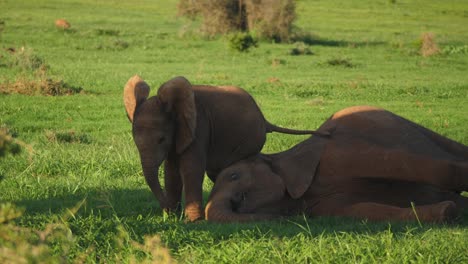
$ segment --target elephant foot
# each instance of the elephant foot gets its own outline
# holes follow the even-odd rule
[[[187,219],[188,222],[194,222],[198,220],[203,220],[204,218],[203,210],[201,205],[197,203],[190,203],[185,206],[185,215]]]
[[[181,211],[182,207],[180,202],[169,201],[167,204],[167,207],[165,209],[166,212],[173,213],[177,213]]]

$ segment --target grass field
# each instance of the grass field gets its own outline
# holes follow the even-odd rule
[[[176,0],[156,1],[106,1],[0,0],[0,87],[9,87],[18,82],[52,79],[82,91],[73,95],[55,96],[0,94],[0,125],[6,127],[24,145],[21,154],[0,159],[0,260],[17,262],[23,258],[29,262],[102,262],[107,263],[151,260],[164,261],[170,258],[180,263],[468,263],[468,214],[464,214],[456,224],[438,225],[411,223],[374,223],[341,219],[299,217],[273,222],[217,225],[204,222],[186,225],[180,216],[164,215],[145,183],[122,100],[123,87],[128,78],[137,73],[151,85],[154,93],[159,85],[173,76],[182,75],[197,84],[231,84],[243,87],[254,96],[268,120],[280,126],[315,129],[334,112],[348,106],[365,104],[383,107],[464,144],[468,144],[468,2],[461,0],[376,0],[345,1],[329,0],[297,0],[298,27],[313,34],[312,55],[289,55],[296,44],[278,44],[261,41],[258,47],[247,53],[231,51],[225,37],[208,40],[198,36],[196,23],[177,17]],[[289,148],[305,137],[270,134],[263,152],[275,152]],[[436,56],[424,57],[419,54],[420,36],[432,32],[441,51]],[[58,18],[65,18],[72,24],[68,31],[56,29],[53,22]],[[6,48],[25,49],[21,58],[10,54]],[[209,193],[212,183],[205,179],[205,197]]]

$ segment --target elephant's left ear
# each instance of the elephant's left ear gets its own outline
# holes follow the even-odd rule
[[[310,186],[317,171],[320,162],[320,158],[327,141],[325,138],[315,136],[297,145],[291,149],[285,152],[283,152],[274,157],[272,161],[273,170],[283,179],[288,192],[292,198],[296,199],[302,196]]]
[[[123,98],[126,111],[130,122],[133,122],[135,112],[137,107],[143,103],[147,98],[149,96],[150,88],[146,82],[138,75],[135,75],[129,79],[126,84],[124,88],[124,93]]]
[[[159,89],[157,95],[159,99],[164,105],[166,111],[174,113],[176,117],[177,128],[176,129],[176,151],[180,154],[192,143],[195,138],[196,121],[197,115],[194,92],[190,83],[186,78],[180,76],[172,79],[163,84]]]

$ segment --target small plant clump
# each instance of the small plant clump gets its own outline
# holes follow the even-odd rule
[[[421,35],[419,42],[419,52],[423,57],[427,57],[439,54],[440,50],[435,40],[435,35],[432,33],[426,32]]]
[[[11,135],[8,129],[4,127],[0,127],[0,157],[3,157],[7,155],[5,154],[18,154],[21,150],[20,145],[16,143],[14,139]]]
[[[337,58],[333,59],[328,59],[326,63],[331,66],[340,66],[347,67],[349,68],[354,67],[354,63],[353,65],[350,60],[342,58]]]
[[[444,54],[448,55],[459,54],[468,54],[468,45],[463,45],[461,46],[446,46],[442,48],[441,53]]]
[[[96,46],[96,49],[100,50],[104,50],[119,51],[126,49],[129,47],[129,43],[125,41],[120,39],[118,39],[110,41],[106,44],[100,44]]]
[[[229,40],[229,45],[232,50],[235,50],[241,52],[248,52],[251,47],[257,47],[258,45],[257,40],[248,33],[237,32],[239,33],[232,34],[230,35]]]
[[[95,30],[95,34],[99,36],[117,36],[121,33],[120,32],[119,30],[107,29],[102,29],[100,28]]]
[[[309,45],[308,45],[303,42],[296,42],[295,45],[295,47],[290,50],[290,55],[312,55],[313,53],[310,49]]]
[[[69,85],[62,80],[57,80],[49,78],[43,78],[36,80],[31,80],[27,78],[23,77],[18,79],[14,82],[6,82],[0,84],[0,94],[13,94],[36,95],[56,96],[71,95],[83,92],[83,89],[80,87],[74,87]]]
[[[46,134],[46,138],[51,142],[68,143],[75,143],[90,144],[92,140],[91,139],[89,135],[82,133],[78,133],[72,130],[66,131],[52,131],[48,130],[45,134]]]

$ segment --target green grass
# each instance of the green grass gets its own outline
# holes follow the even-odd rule
[[[263,42],[245,54],[231,51],[227,37],[209,40],[197,36],[196,25],[176,16],[176,0],[160,1],[38,1],[2,0],[0,4],[0,20],[4,28],[0,33],[0,83],[11,82],[23,76],[34,76],[34,70],[8,63],[6,48],[22,46],[47,65],[47,75],[74,87],[83,88],[84,93],[62,96],[0,95],[0,124],[8,127],[11,133],[31,147],[16,156],[7,156],[0,160],[0,201],[26,210],[8,223],[1,222],[0,246],[21,249],[20,244],[11,244],[12,235],[1,235],[20,229],[28,245],[44,245],[52,255],[70,262],[76,258],[89,262],[128,262],[134,257],[141,260],[153,251],[138,247],[144,243],[144,237],[157,235],[176,261],[194,263],[339,263],[343,262],[386,263],[463,263],[468,261],[468,215],[464,214],[455,225],[435,225],[411,223],[371,223],[346,219],[315,218],[306,220],[301,217],[276,222],[220,225],[207,223],[185,224],[181,216],[164,216],[145,183],[122,101],[123,86],[133,74],[138,73],[153,87],[152,95],[160,84],[176,75],[185,75],[193,84],[233,84],[243,87],[254,96],[268,120],[282,126],[304,129],[315,129],[334,112],[347,106],[364,104],[383,107],[464,144],[468,144],[468,55],[466,51],[468,42],[468,3],[464,1],[406,0],[380,1],[297,1],[298,20],[296,25],[315,36],[311,50],[313,55],[289,55],[298,44],[278,44]],[[417,44],[423,32],[433,32],[441,50],[453,51],[426,58],[418,55]],[[289,148],[305,137],[270,134],[264,152],[275,152]],[[42,241],[22,229],[45,230],[51,224],[59,224],[64,230],[52,235],[53,239]],[[56,29],[53,22],[58,18],[66,18],[71,24],[71,30],[65,31]],[[213,184],[205,180],[205,197]]]

